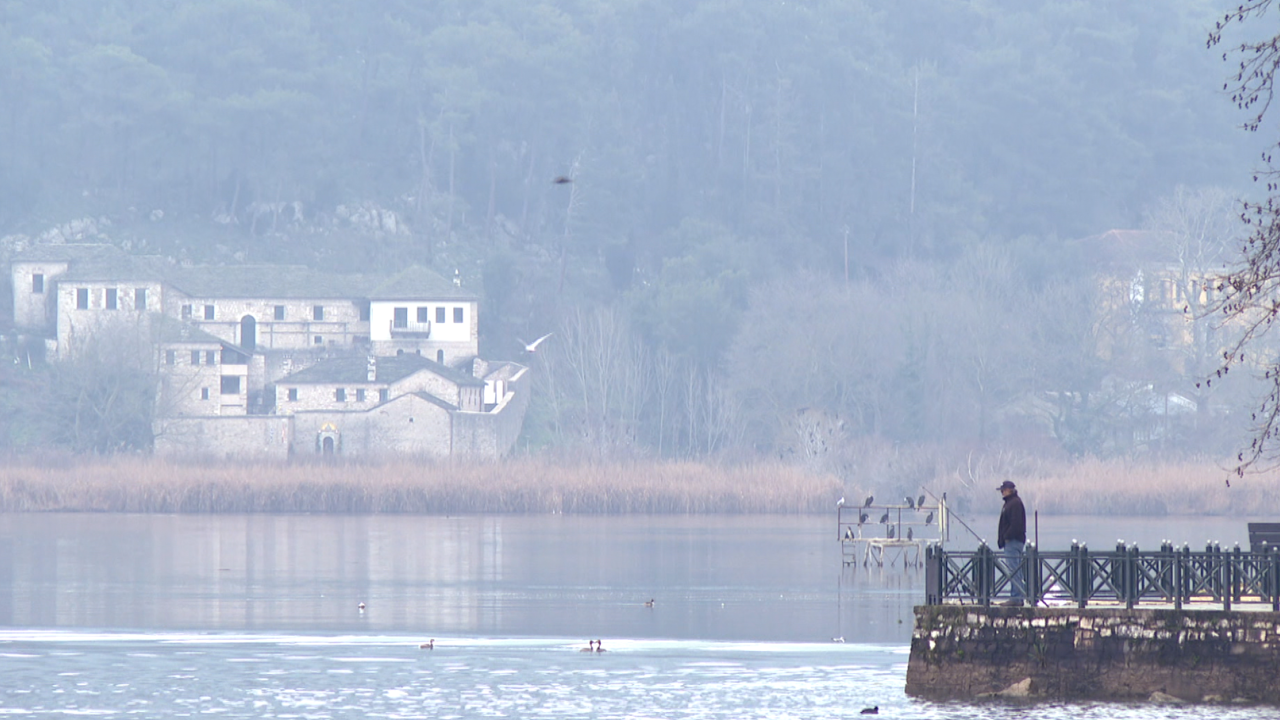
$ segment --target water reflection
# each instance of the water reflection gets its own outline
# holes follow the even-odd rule
[[[0,514],[0,624],[20,627],[171,628],[216,630],[377,631],[448,635],[699,639],[825,642],[842,636],[848,642],[908,643],[914,606],[923,596],[923,574],[915,569],[842,566],[833,517],[297,516],[209,516]],[[1228,544],[1245,538],[1244,519],[1041,518],[1041,547],[1065,547],[1074,537],[1102,549],[1119,537],[1153,547],[1162,539],[1216,538]],[[969,522],[977,530],[996,525],[994,516]],[[951,545],[964,548],[977,542],[953,533]]]

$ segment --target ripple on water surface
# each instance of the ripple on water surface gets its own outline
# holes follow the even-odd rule
[[[895,645],[714,642],[606,639],[607,653],[579,653],[580,643],[564,639],[437,638],[435,650],[419,650],[420,638],[403,636],[69,632],[13,629],[0,634],[0,715],[127,715],[153,717],[206,714],[229,717],[644,718],[767,718],[828,719],[856,715],[864,707],[878,706],[884,717],[1005,719],[1035,716],[1038,720],[1106,718],[1160,719],[1219,718],[1280,718],[1280,712],[1269,708],[1204,708],[1092,703],[1088,704],[926,703],[903,695],[907,648]]]

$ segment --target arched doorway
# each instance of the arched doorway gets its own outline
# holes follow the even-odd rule
[[[339,453],[341,449],[341,436],[336,425],[330,422],[326,422],[321,428],[316,439],[316,449],[321,455],[328,456],[333,456]]]
[[[251,352],[256,349],[256,321],[254,317],[250,315],[245,315],[240,322],[240,327],[241,347]]]
[[[441,364],[444,364],[445,359],[445,355],[443,349],[437,351],[436,361]]]

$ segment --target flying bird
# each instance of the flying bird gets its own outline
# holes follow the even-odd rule
[[[868,496],[864,502],[863,508],[870,507],[874,499],[874,496]]]
[[[525,346],[525,352],[532,353],[536,352],[538,345],[550,337],[554,333],[547,333],[531,343],[526,343],[522,340],[517,339]]]
[[[890,513],[886,511],[881,517],[879,522],[882,524],[887,524],[889,520]]]
[[[555,184],[560,185],[572,183],[574,181],[570,177],[561,175],[554,178],[551,183]]]

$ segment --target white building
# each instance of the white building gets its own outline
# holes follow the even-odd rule
[[[312,452],[360,455],[407,453],[443,457],[463,455],[497,456],[509,451],[519,433],[528,399],[527,368],[511,363],[488,363],[478,358],[478,298],[426,268],[409,267],[391,278],[332,274],[294,266],[179,266],[155,257],[130,256],[110,245],[67,244],[35,247],[19,255],[11,264],[14,299],[14,323],[19,332],[44,338],[51,362],[101,350],[100,343],[135,340],[153,354],[157,380],[155,447],[157,453],[229,456],[283,456]]]

